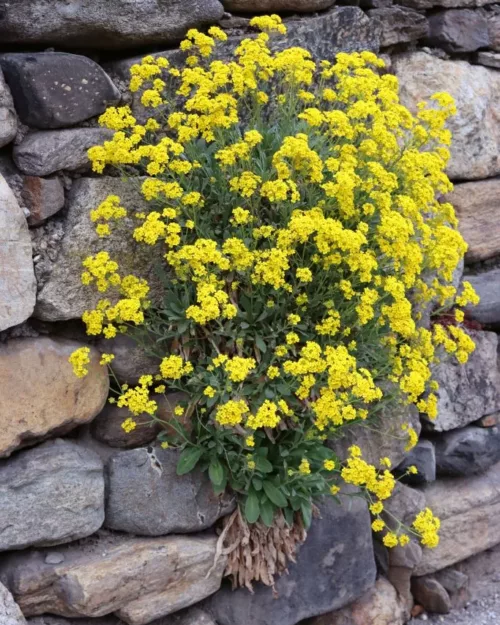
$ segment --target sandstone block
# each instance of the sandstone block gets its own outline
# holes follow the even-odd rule
[[[415,569],[415,575],[420,576],[438,571],[498,544],[500,533],[500,464],[496,464],[482,475],[468,478],[444,478],[424,487],[422,491],[428,505],[441,520],[440,543],[436,549],[424,549],[422,559]]]
[[[106,368],[99,365],[99,353],[92,348],[87,377],[76,378],[68,359],[71,353],[82,345],[74,341],[39,336],[39,338],[14,339],[0,346],[0,421],[0,457],[8,455],[17,448],[43,439],[50,435],[62,434],[81,424],[88,422],[98,414],[106,401],[109,385]]]
[[[21,195],[24,204],[28,209],[30,214],[27,221],[30,226],[38,226],[55,214],[64,207],[65,198],[63,185],[61,181],[58,177],[43,178],[32,176],[23,176],[23,183]]]
[[[453,135],[451,150],[451,159],[447,172],[452,179],[477,179],[490,177],[500,173],[500,127],[497,122],[495,105],[500,95],[500,75],[495,71],[479,66],[474,66],[464,61],[443,60],[424,52],[415,52],[396,56],[393,60],[393,69],[399,80],[401,101],[413,111],[418,101],[427,100],[436,92],[447,91],[455,98],[458,114],[449,121],[449,128]]]
[[[213,569],[217,537],[209,535],[187,537],[135,538],[116,535],[101,535],[85,545],[69,545],[59,548],[65,558],[64,563],[52,565],[45,562],[43,550],[11,555],[0,564],[0,577],[4,579],[26,616],[35,616],[47,613],[67,617],[99,617],[113,613],[128,625],[143,625],[193,604],[215,592],[219,588],[225,563],[222,557]]]

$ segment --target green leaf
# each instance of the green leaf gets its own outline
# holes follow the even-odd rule
[[[263,484],[264,491],[269,499],[277,506],[281,508],[285,508],[288,502],[286,498],[281,491],[269,481],[264,481]]]
[[[183,475],[189,472],[194,469],[201,457],[203,452],[202,448],[194,447],[189,447],[182,452],[179,458],[177,465],[177,475]]]
[[[265,457],[261,456],[254,456],[254,460],[256,465],[256,468],[260,471],[264,473],[269,473],[273,471],[273,466]]]
[[[218,458],[212,458],[210,463],[208,473],[209,471],[209,477],[213,485],[219,485],[223,482],[225,475],[224,467],[221,463]]]
[[[227,477],[225,473],[223,479],[221,483],[217,485],[213,485],[213,488],[214,494],[218,495],[223,493],[226,489],[227,483]]]
[[[307,502],[303,502],[301,505],[301,512],[305,527],[307,529],[310,527],[312,519],[312,509],[311,502],[309,501]]]
[[[255,339],[256,346],[257,346],[259,350],[263,353],[266,353],[267,349],[267,346],[265,342],[262,337],[258,336],[256,336]]]
[[[252,477],[252,484],[254,487],[256,491],[261,491],[263,487],[262,479],[261,481],[259,478],[254,477],[253,479]]]
[[[259,500],[257,495],[255,491],[251,489],[248,494],[245,504],[244,514],[246,519],[249,523],[255,523],[258,519],[260,515],[260,509]]]
[[[268,527],[272,525],[274,517],[275,510],[274,506],[269,499],[265,499],[265,501],[261,502],[260,509],[260,516],[264,524]]]
[[[294,520],[294,510],[288,507],[283,510],[286,522],[290,528],[293,524]]]

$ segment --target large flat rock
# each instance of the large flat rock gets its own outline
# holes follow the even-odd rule
[[[112,613],[129,625],[143,625],[195,603],[215,592],[220,586],[225,561],[223,557],[214,565],[217,537],[209,535],[186,537],[136,538],[119,535],[101,535],[83,544],[68,545],[58,549],[60,563],[56,564],[47,563],[48,551],[24,552],[6,557],[0,565],[0,577],[10,590],[26,616],[34,616],[46,613],[68,617],[101,617]]]
[[[100,528],[104,519],[104,482],[102,462],[96,454],[61,439],[56,439],[29,450],[21,451],[12,458],[0,460],[0,526],[2,530],[0,537],[0,551],[24,548],[30,546],[57,545],[88,536]]]
[[[0,331],[23,322],[32,314],[35,303],[36,287],[32,256],[32,247],[26,218],[5,178],[0,173]]]
[[[33,0],[16,0],[3,6],[0,24],[0,39],[5,44],[18,44],[25,47],[31,44],[83,49],[110,49],[140,47],[178,42],[189,28],[213,22],[221,18],[224,10],[219,0],[135,0],[131,3],[120,0],[81,0],[76,4],[61,0]]]
[[[500,75],[496,71],[480,66],[472,65],[465,61],[444,60],[424,52],[414,52],[393,57],[393,69],[399,80],[401,102],[414,111],[418,102],[429,99],[432,94],[444,91],[449,93],[456,99],[457,115],[449,120],[448,125],[453,135],[451,150],[451,158],[447,171],[451,179],[478,179],[490,177],[500,173],[500,125],[497,118],[496,104],[500,96]]]
[[[498,219],[498,210],[500,203],[500,178],[493,178],[488,180],[474,181],[455,185],[454,190],[443,199],[453,204],[459,221],[459,229],[469,247],[465,257],[467,262],[474,262],[488,259],[500,253],[500,227]]]
[[[206,475],[198,471],[194,471],[182,476],[177,476],[176,469],[179,455],[179,451],[152,447],[119,452],[110,458],[107,465],[107,475],[108,495],[106,509],[106,526],[112,529],[140,535],[153,536],[200,531],[208,528],[234,508],[232,499],[215,495],[211,484]]]
[[[281,576],[276,583],[277,597],[275,598],[271,589],[260,584],[254,587],[255,593],[251,594],[245,589],[231,590],[229,586],[225,586],[209,600],[208,607],[219,625],[294,625],[305,618],[321,614],[344,607],[359,597],[374,584],[376,575],[369,515],[365,502],[362,498],[341,496],[342,506],[332,499],[328,499],[320,506],[321,516],[313,521],[307,539],[298,552],[297,563],[289,565],[289,574]]]
[[[109,383],[107,369],[99,364],[100,355],[93,347],[87,376],[80,378],[76,377],[68,360],[71,353],[82,345],[78,342],[59,338],[40,337],[15,339],[0,346],[0,457],[7,456],[19,447],[42,440],[48,436],[62,434],[79,425],[90,421],[100,412],[107,398]]]
[[[422,489],[428,505],[441,520],[440,543],[435,549],[424,549],[422,559],[415,569],[415,575],[419,576],[437,571],[490,548],[500,543],[500,464],[496,464],[482,475],[468,478],[446,478],[438,480]]]

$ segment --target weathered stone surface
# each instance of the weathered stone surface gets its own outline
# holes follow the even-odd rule
[[[384,512],[382,515],[388,527],[397,527],[397,520],[409,526],[411,525],[415,517],[426,505],[425,498],[421,491],[398,482],[391,497],[384,502]],[[402,565],[402,563],[393,561],[392,565]],[[412,559],[414,554],[410,553]]]
[[[130,432],[126,433],[122,427],[123,422],[130,416],[130,411],[126,407],[120,408],[115,404],[106,404],[104,408],[91,424],[91,430],[92,436],[101,442],[116,448],[125,448],[129,449],[142,446],[153,441],[161,430],[160,424],[153,421],[149,415],[141,415],[134,417],[137,427]]]
[[[499,427],[485,428],[471,426],[441,434],[436,440],[436,462],[438,475],[455,476],[467,476],[482,473],[494,464],[500,461],[500,431]]]
[[[306,13],[318,11],[326,9],[333,5],[336,0],[222,0],[225,8],[229,11],[244,13],[263,13],[287,11],[298,13]]]
[[[417,576],[433,573],[498,544],[500,533],[500,464],[496,464],[482,475],[468,478],[443,478],[423,488],[427,504],[441,520],[440,543],[435,549],[425,549],[421,561],[414,571]]]
[[[91,167],[86,153],[90,147],[101,144],[113,136],[114,131],[104,128],[73,128],[75,129],[38,131],[29,133],[20,144],[15,146],[13,152],[14,161],[21,172],[31,176],[46,176],[58,171],[65,170],[75,171]]]
[[[435,579],[431,577],[422,577],[412,579],[412,591],[416,602],[421,605],[426,610],[433,613],[446,614],[451,611],[451,600],[445,588]]]
[[[27,620],[27,625],[125,625],[123,622],[113,615],[95,619],[92,618],[88,619],[72,619],[74,618],[69,619],[62,617],[47,615],[31,618]],[[156,625],[155,622],[149,625]]]
[[[445,201],[453,203],[459,222],[459,230],[469,246],[466,256],[468,263],[487,259],[500,253],[500,228],[498,224],[498,207],[500,200],[500,179],[493,178],[489,180],[476,181],[455,185],[454,191],[444,197]]]
[[[408,468],[412,466],[416,466],[418,473],[415,475],[410,473],[405,476],[404,481],[410,484],[415,485],[432,482],[436,479],[436,458],[434,446],[432,442],[428,440],[420,440],[417,444],[406,456],[401,464],[397,468],[397,472],[402,473],[407,472]]]
[[[479,52],[477,56],[477,62],[482,65],[489,67],[492,67],[496,69],[500,68],[500,54],[496,52]]]
[[[479,304],[468,308],[468,312],[471,318],[475,319],[482,324],[489,325],[496,327],[500,324],[500,269],[490,269],[475,275],[465,275],[464,280],[469,281],[479,296],[480,300]]]
[[[198,471],[191,472],[183,476],[177,476],[176,469],[179,451],[155,447],[148,449],[144,448],[120,452],[111,457],[107,466],[108,497],[106,507],[106,526],[111,529],[124,531],[135,534],[153,536],[200,531],[213,525],[217,519],[231,511],[234,504],[230,498],[216,496],[207,477]]]
[[[81,379],[76,377],[68,360],[71,353],[82,345],[74,341],[45,337],[13,339],[0,347],[0,424],[0,456],[7,456],[17,448],[43,439],[49,435],[62,434],[80,424],[88,422],[100,412],[106,400],[109,383],[106,369],[99,365],[99,354],[95,349],[91,349],[91,361],[88,367],[89,374]]]
[[[95,233],[95,225],[90,221],[89,211],[100,204],[108,195],[119,195],[123,206],[132,210],[139,210],[146,205],[140,193],[139,184],[118,178],[102,177],[97,179],[91,178],[81,178],[75,181],[68,195],[63,225],[64,234],[56,261],[50,264],[45,281],[38,294],[35,315],[40,319],[51,321],[79,318],[85,310],[95,307],[101,295],[96,289],[81,284],[81,262],[89,255],[97,253],[102,247],[102,242]],[[118,259],[122,273],[136,273],[144,267],[143,277],[150,278],[154,276],[153,262],[150,251],[144,250],[144,246],[131,242],[129,234],[132,222],[127,218],[114,226],[115,235],[107,245],[111,258]]]
[[[131,385],[136,384],[142,375],[156,373],[161,360],[148,355],[143,347],[142,347],[128,335],[119,335],[111,340],[103,339],[98,342],[97,346],[102,352],[109,353],[113,353],[115,357],[112,363],[113,372],[122,383],[127,383]]]
[[[500,12],[495,5],[492,9],[497,9],[488,13],[488,26],[490,42],[490,48],[495,51],[500,51]]]
[[[332,9],[315,17],[287,20],[287,37],[276,40],[273,47],[280,49],[290,46],[299,46],[309,50],[314,58],[332,60],[335,54],[341,51],[350,52],[367,50],[378,51],[380,44],[380,26],[374,20],[370,20],[360,8],[351,6],[332,7]]]
[[[419,434],[421,429],[418,413],[414,406],[402,405],[392,405],[384,408],[384,412],[380,417],[367,424],[362,423],[343,428],[343,437],[330,442],[329,445],[342,460],[347,457],[349,447],[354,444],[358,445],[361,449],[365,460],[370,463],[378,466],[381,458],[386,457],[390,459],[393,466],[397,466],[403,459],[406,453],[405,448],[408,442],[408,436],[400,427],[405,424],[410,424]]]
[[[361,596],[375,581],[376,572],[370,528],[370,521],[365,502],[361,498],[341,496],[343,506],[328,498],[321,507],[321,518],[313,520],[307,539],[298,552],[297,563],[289,565],[289,575],[284,575],[277,580],[276,587],[278,598],[273,598],[272,590],[259,584],[255,586],[255,594],[250,594],[245,588],[232,592],[229,586],[224,586],[208,603],[207,607],[219,625],[294,625],[302,619],[342,608]]]
[[[429,31],[428,21],[426,17],[417,11],[409,8],[397,6],[392,6],[385,8],[379,8],[368,11],[368,15],[379,22],[381,28],[380,47],[387,47],[402,43],[406,43],[420,39],[427,36]]]
[[[405,610],[396,590],[389,581],[380,576],[372,588],[367,591],[364,595],[348,606],[338,611],[325,614],[308,620],[306,625],[366,625],[370,624],[377,625],[403,625],[406,621]]]
[[[448,126],[453,135],[451,150],[452,157],[447,170],[452,179],[473,179],[490,177],[500,173],[500,133],[495,106],[500,96],[500,75],[495,71],[479,66],[474,66],[464,61],[443,60],[424,52],[414,52],[393,57],[393,70],[399,79],[401,101],[413,111],[418,101],[428,100],[433,93],[447,91],[455,98],[458,112],[449,122]]]
[[[36,226],[40,225],[47,219],[55,214],[63,208],[65,200],[64,189],[62,182],[58,177],[43,178],[32,176],[23,176],[23,185],[21,193],[24,205],[28,208],[30,214],[27,220],[30,226]]]
[[[56,438],[30,450],[21,451],[12,458],[0,461],[0,526],[2,530],[0,537],[0,550],[22,549],[28,546],[55,545],[88,536],[101,527],[104,519],[104,489],[103,466],[99,458],[90,452],[85,452],[72,443]]]
[[[100,66],[86,56],[57,52],[40,52],[38,53],[8,53],[0,56],[0,65],[11,90],[17,112],[22,122],[29,126],[42,129],[59,128],[73,125],[103,112],[109,105],[117,103],[120,99],[120,94],[109,77]],[[0,30],[6,21],[0,20]],[[54,15],[54,11],[50,10],[50,15]]]
[[[410,614],[414,603],[411,591],[411,579],[413,571],[422,558],[422,548],[414,538],[408,545],[395,547],[388,550],[388,563],[387,578],[397,591],[403,602],[406,614],[407,618]]]
[[[166,395],[156,395],[151,397],[157,402],[158,409],[156,414],[158,421],[152,421],[151,416],[145,414],[134,418],[137,424],[136,428],[128,433],[123,430],[122,425],[123,421],[131,415],[127,408],[119,408],[115,405],[108,403],[100,414],[93,421],[90,426],[93,437],[99,441],[116,448],[134,448],[152,442],[162,429],[169,429],[168,424],[174,419],[179,419],[173,412],[178,403],[188,400],[187,394],[180,392],[173,392]],[[190,430],[187,420],[182,424]]]
[[[500,581],[500,544],[483,551],[457,564],[452,568],[447,570],[458,572],[467,577],[467,584],[469,597],[476,599],[492,596],[498,592]]]
[[[500,412],[495,412],[480,419],[473,424],[477,426],[485,428],[491,428],[500,425]]]
[[[438,382],[440,387],[436,393],[438,397],[438,417],[428,425],[437,431],[445,431],[461,427],[469,424],[485,415],[489,414],[500,408],[500,374],[497,364],[497,353],[498,337],[494,332],[474,331],[470,330],[469,333],[476,346],[465,366],[459,363],[451,356],[443,354],[440,364],[435,367],[435,378]]]
[[[468,587],[468,576],[460,571],[452,568],[447,568],[437,572],[432,576],[443,586],[450,596]]]
[[[433,13],[429,18],[429,31],[428,43],[452,53],[463,52],[472,52],[489,45],[488,19],[480,11],[468,9],[452,9]]]
[[[0,148],[11,142],[15,138],[17,131],[17,118],[11,93],[0,69]]]
[[[114,535],[101,535],[92,539],[87,545],[69,545],[59,548],[65,557],[64,563],[54,565],[44,562],[44,550],[10,555],[0,565],[0,576],[11,591],[27,617],[48,613],[68,617],[98,617],[113,613],[129,625],[142,625],[193,604],[210,595],[219,588],[225,561],[223,557],[214,565],[217,538],[211,535],[187,537],[136,538]]]
[[[23,322],[32,314],[35,303],[36,287],[32,257],[32,248],[26,219],[13,193],[2,175],[0,173],[0,331]]]
[[[208,612],[205,611],[197,607],[192,607],[167,617],[154,622],[150,625],[217,625]]]
[[[3,7],[3,12],[0,24],[0,38],[4,44],[21,44],[25,46],[30,44],[58,46],[83,49],[95,48],[100,49],[127,48],[174,43],[180,40],[189,28],[216,21],[222,17],[224,8],[218,0],[145,0],[130,2],[119,0],[81,0],[77,6],[68,6],[67,0],[52,0],[49,9],[46,0],[17,0]]]
[[[14,601],[12,596],[5,586],[0,583],[0,622],[4,625],[26,625],[26,621],[18,605]]]
[[[198,607],[194,606],[155,620],[147,625],[217,625],[208,613]],[[66,618],[57,616],[45,615],[28,619],[27,625],[127,625],[124,621],[120,620],[117,616],[111,615],[98,618]]]

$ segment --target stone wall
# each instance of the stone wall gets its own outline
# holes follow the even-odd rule
[[[485,0],[353,0],[336,6],[332,0],[135,0],[0,0],[0,467],[0,625],[245,625],[400,625],[423,610],[442,612],[492,590],[500,575],[500,375],[496,354],[500,321],[500,115],[500,4]],[[216,497],[203,475],[175,476],[176,452],[155,447],[156,428],[144,426],[126,436],[121,428],[122,411],[107,404],[108,377],[98,363],[100,343],[93,345],[89,376],[76,379],[67,361],[71,351],[88,341],[77,318],[92,303],[79,281],[81,259],[97,246],[87,213],[111,192],[140,203],[121,178],[92,176],[85,151],[108,136],[95,119],[110,104],[129,102],[139,119],[145,112],[125,91],[129,66],[147,51],[176,59],[176,46],[188,28],[220,23],[235,40],[247,33],[249,17],[260,12],[278,12],[286,19],[290,41],[328,59],[339,51],[372,50],[383,54],[389,69],[399,77],[403,102],[410,107],[436,91],[449,91],[457,100],[458,114],[450,125],[454,135],[449,175],[457,183],[450,198],[459,213],[461,230],[469,244],[464,273],[481,295],[481,304],[470,312],[477,349],[466,367],[443,360],[436,374],[440,381],[439,418],[433,423],[422,421],[422,439],[409,455],[394,433],[410,417],[418,430],[418,415],[393,415],[378,439],[364,431],[355,433],[366,454],[388,455],[401,471],[414,463],[420,471],[412,483],[401,484],[391,504],[393,513],[407,519],[427,503],[442,519],[441,543],[436,550],[423,552],[416,544],[388,551],[372,538],[366,505],[359,500],[349,507],[325,502],[289,574],[277,581],[278,600],[268,588],[231,592],[222,581],[223,558],[214,566],[216,545],[215,522],[234,507],[230,497]],[[115,371],[122,382],[134,383],[152,364],[127,338],[114,340]],[[125,266],[137,263],[135,252],[116,250]],[[168,419],[169,405],[160,408]]]

